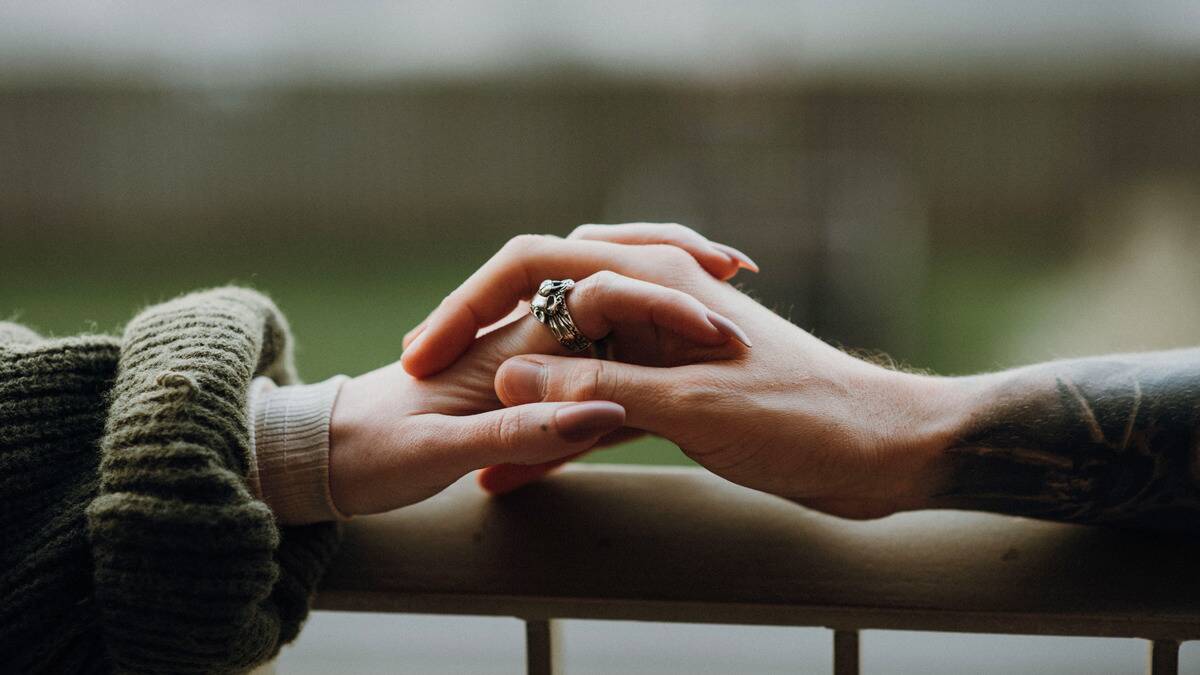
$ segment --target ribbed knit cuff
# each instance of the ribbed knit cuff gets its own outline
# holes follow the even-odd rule
[[[329,430],[333,407],[342,384],[349,378],[339,375],[319,384],[277,387],[269,378],[261,377],[254,381],[248,394],[253,430],[252,438],[253,460],[249,480],[254,494],[271,508],[278,522],[283,525],[300,525],[347,518],[335,507],[330,491],[329,472]]]

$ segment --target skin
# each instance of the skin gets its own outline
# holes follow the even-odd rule
[[[935,505],[1010,513],[1071,522],[1196,531],[1200,523],[1200,349],[1147,354],[1123,355],[1055,362],[953,383],[958,389],[975,391],[970,400],[970,413],[957,438],[943,451],[930,500]]]
[[[641,278],[680,290],[742,326],[754,348],[732,341],[718,348],[647,348],[654,331],[632,332],[607,361],[532,353],[507,360],[495,374],[496,395],[506,405],[600,399],[620,404],[626,410],[626,426],[666,437],[704,467],[734,482],[843,517],[874,518],[905,510],[940,507],[982,510],[1066,521],[1194,531],[1199,528],[1200,350],[1061,361],[969,378],[947,378],[894,371],[853,357],[818,340],[702,269],[693,259],[656,249],[642,252],[651,263],[641,270]],[[494,290],[523,275],[538,279],[559,276],[533,246],[502,270],[481,274]],[[517,488],[561,463],[561,459],[546,464],[490,467],[480,480],[499,491]],[[427,375],[456,360],[455,339],[405,353],[404,368]],[[478,329],[449,328],[445,317],[462,311],[454,305],[473,301],[473,291],[460,289],[430,318],[427,329],[445,335]],[[625,226],[611,226],[606,236],[619,236]]]
[[[330,490],[337,509],[347,515],[374,513],[398,508],[432,496],[468,472],[490,465],[504,464],[514,469],[562,461],[602,443],[630,436],[623,428],[626,413],[620,405],[606,401],[537,402],[505,408],[494,393],[494,376],[501,363],[513,355],[526,353],[563,354],[568,353],[525,309],[512,313],[518,298],[507,304],[477,305],[466,310],[470,316],[494,316],[498,319],[478,336],[473,325],[466,341],[445,340],[439,325],[413,332],[408,339],[411,353],[423,339],[429,346],[461,345],[464,351],[436,373],[417,378],[396,363],[345,382],[335,403],[330,424]],[[694,355],[719,352],[742,330],[683,292],[636,279],[646,265],[645,255],[667,248],[709,279],[730,278],[740,267],[736,260],[697,235],[693,237],[649,239],[630,235],[629,242],[518,238],[488,263],[484,269],[505,269],[534,243],[556,259],[571,259],[571,275],[580,280],[569,297],[578,328],[593,338],[605,337],[615,350],[666,362],[683,362]],[[454,327],[456,315],[445,315]]]

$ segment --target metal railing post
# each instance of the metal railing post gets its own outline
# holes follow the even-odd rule
[[[527,671],[528,675],[562,675],[563,671],[562,663],[561,634],[561,627],[557,620],[526,620],[526,649]]]
[[[1179,659],[1179,642],[1175,640],[1154,640],[1149,643],[1148,675],[1177,675]]]
[[[855,630],[835,630],[833,637],[834,644],[833,663],[833,669],[834,675],[859,675],[860,669],[859,660],[860,656],[859,643],[859,632]]]

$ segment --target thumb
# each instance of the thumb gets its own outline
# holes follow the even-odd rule
[[[675,389],[672,376],[675,369],[649,367],[596,359],[529,354],[510,358],[501,365],[496,374],[494,384],[497,395],[505,405],[512,406],[541,401],[572,401],[605,400],[619,404],[627,411],[626,425],[668,437],[674,406],[663,404],[670,399]]]
[[[583,452],[595,445],[602,437],[624,426],[626,414],[623,406],[605,401],[586,401],[575,403],[534,403],[505,408],[475,415],[458,417],[440,415],[430,416],[431,436],[440,439],[439,444],[455,454],[466,452],[462,457],[468,464],[468,470],[501,463],[528,465],[541,464],[569,457]]]

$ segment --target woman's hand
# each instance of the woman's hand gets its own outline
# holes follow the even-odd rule
[[[743,253],[725,245],[711,242],[689,228],[674,224],[637,223],[615,227],[596,225],[579,226],[567,239],[538,235],[522,235],[514,238],[442,302],[431,315],[404,338],[405,351],[401,362],[406,371],[416,377],[430,377],[454,363],[471,345],[478,333],[510,316],[521,300],[530,298],[543,279],[580,279],[600,271],[612,271],[634,279],[652,280],[686,291],[671,280],[696,275],[712,281],[731,279],[741,268],[757,272],[757,266]],[[623,340],[628,351],[620,356],[625,361],[662,363],[665,355],[655,352],[643,355],[638,353],[642,339]],[[687,363],[694,353],[672,354],[675,363]]]
[[[626,425],[669,438],[699,463],[734,482],[773,493],[843,516],[871,517],[921,505],[929,488],[928,465],[951,427],[927,411],[937,408],[937,399],[946,395],[938,379],[887,370],[850,356],[818,340],[688,261],[669,253],[642,271],[642,278],[684,291],[745,327],[754,349],[731,344],[701,362],[676,366],[678,359],[653,360],[654,351],[628,345],[629,352],[616,355],[622,362],[531,355],[509,359],[496,375],[496,393],[507,406],[534,402],[602,399],[619,403],[627,410]],[[482,480],[510,489],[545,472],[543,467],[495,467]],[[426,330],[461,341],[471,331],[451,326],[435,313]],[[553,262],[536,255],[525,265],[538,267],[538,276],[554,276]],[[474,300],[473,292],[455,297],[465,304]],[[609,227],[615,237],[623,226]]]
[[[621,433],[626,414],[621,405],[597,399],[580,402],[536,402],[504,409],[494,392],[494,378],[499,365],[512,355],[527,353],[568,354],[547,329],[527,314],[469,343],[468,351],[450,367],[423,379],[411,376],[397,363],[346,382],[337,400],[331,422],[330,484],[335,505],[346,515],[386,511],[430,497],[471,470],[495,464],[538,465],[585,452],[609,433]],[[572,271],[588,273],[567,296],[578,329],[593,340],[605,337],[613,349],[676,362],[696,355],[729,353],[738,349],[727,344],[741,331],[733,323],[682,292],[606,271],[591,273],[596,268],[639,269],[641,257],[655,255],[655,247],[629,246],[603,242],[586,242],[587,261],[572,258]],[[486,293],[493,315],[504,316],[509,304]],[[433,329],[434,345],[442,346],[439,329]],[[548,245],[567,244],[564,240],[544,239]],[[575,248],[557,249],[570,257]],[[414,346],[404,353],[406,365]]]

